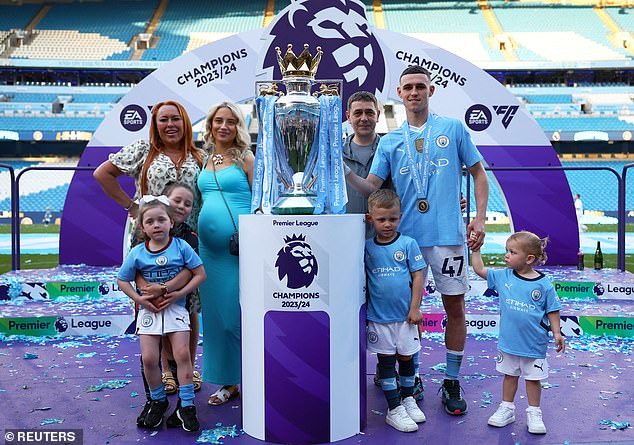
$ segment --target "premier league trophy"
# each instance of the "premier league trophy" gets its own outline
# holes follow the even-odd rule
[[[295,215],[321,213],[341,213],[345,208],[346,197],[341,150],[341,105],[337,82],[328,85],[322,83],[318,92],[310,94],[315,81],[315,76],[322,54],[320,46],[314,56],[310,54],[307,43],[299,56],[295,56],[290,43],[285,54],[277,47],[277,59],[286,93],[282,93],[275,82],[263,83],[267,86],[260,89],[257,101],[260,121],[260,131],[256,156],[256,172],[253,208],[280,215]]]

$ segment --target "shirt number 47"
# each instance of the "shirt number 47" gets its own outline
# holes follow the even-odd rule
[[[458,256],[454,257],[445,257],[442,268],[442,274],[451,277],[457,276],[461,276],[462,274],[464,263],[464,256]]]

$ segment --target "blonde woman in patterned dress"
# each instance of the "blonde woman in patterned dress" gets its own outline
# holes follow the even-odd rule
[[[193,208],[187,223],[196,231],[200,206],[200,197],[198,193],[197,181],[205,156],[204,151],[196,147],[193,142],[193,134],[191,121],[185,109],[176,101],[163,101],[153,107],[151,119],[149,141],[138,140],[122,148],[117,152],[109,155],[109,159],[103,162],[95,171],[93,175],[106,194],[125,209],[132,218],[136,218],[139,210],[138,200],[144,195],[160,196],[167,184],[173,182],[184,183],[195,192]],[[194,292],[190,307],[192,332],[190,336],[191,342],[197,342],[199,332],[198,313],[201,309],[198,294]],[[136,191],[133,197],[128,196],[117,181],[122,174],[134,178]],[[176,382],[165,365],[164,380],[168,393],[176,393]],[[194,384],[199,391],[202,380],[198,371],[194,371]],[[148,403],[136,421],[141,427]],[[178,289],[179,275],[171,282]],[[145,378],[146,394],[149,399],[149,392]],[[183,285],[189,280],[185,278]],[[151,295],[146,294],[149,299]]]

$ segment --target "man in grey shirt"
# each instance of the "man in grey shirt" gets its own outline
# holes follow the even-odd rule
[[[366,178],[369,173],[372,162],[380,137],[376,132],[376,126],[380,115],[380,111],[377,99],[372,93],[365,91],[357,91],[348,98],[346,117],[354,132],[346,138],[343,144],[343,158],[347,167],[360,177]],[[347,185],[348,202],[346,208],[348,213],[357,213],[366,214],[368,209],[366,197],[362,195],[349,185]],[[366,225],[366,238],[374,235],[371,225]]]

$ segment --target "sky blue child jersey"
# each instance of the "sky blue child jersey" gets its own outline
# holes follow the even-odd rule
[[[417,208],[417,194],[410,170],[410,165],[404,134],[410,128],[406,124],[382,137],[379,143],[370,172],[385,180],[391,175],[396,192],[401,199],[403,216],[398,231],[415,239],[421,247],[464,244],[465,238],[465,228],[460,209],[460,196],[463,164],[470,167],[482,159],[465,126],[455,119],[432,114],[426,125],[432,124],[430,142],[422,144],[429,152],[427,199],[429,203],[429,210],[425,213],[420,213]],[[425,125],[420,131],[410,131],[410,145],[414,146],[415,140],[427,137],[428,131]],[[425,156],[412,147],[414,163],[421,163]],[[422,165],[418,170],[422,172]]]
[[[191,270],[203,264],[202,261],[189,244],[181,238],[171,238],[169,243],[163,250],[156,252],[150,252],[147,248],[145,243],[139,244],[130,250],[123,263],[120,269],[117,277],[124,281],[133,282],[135,278],[137,270],[141,272],[145,280],[149,283],[160,283],[168,281],[175,276],[185,267]],[[181,298],[175,303],[184,307],[186,302],[186,298]]]
[[[546,276],[540,273],[540,277],[533,279],[527,279],[520,276],[511,269],[506,268],[497,270],[487,269],[487,281],[489,288],[497,291],[499,295],[500,313],[500,327],[498,345],[500,351],[515,355],[532,358],[546,358],[548,339],[548,313],[561,310],[561,303],[551,282]]]
[[[411,285],[411,273],[423,269],[426,265],[416,241],[407,236],[399,234],[392,242],[385,244],[379,244],[375,238],[366,241],[365,254],[365,265],[369,298],[367,314],[367,319],[373,321],[381,323],[401,322],[407,320],[412,298]]]

